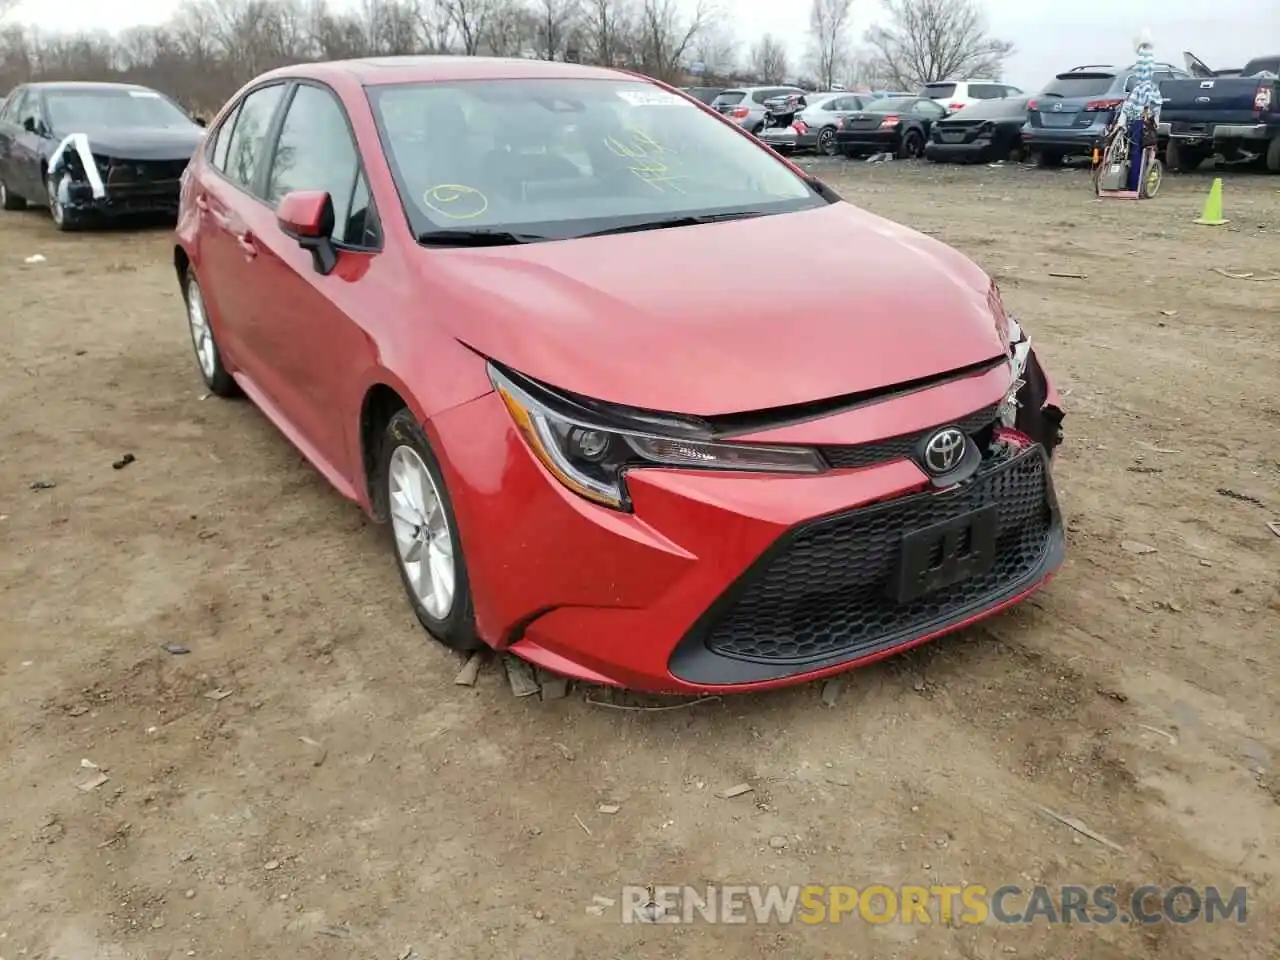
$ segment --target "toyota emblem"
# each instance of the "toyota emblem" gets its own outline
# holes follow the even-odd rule
[[[946,427],[935,432],[926,442],[923,455],[924,465],[929,472],[936,476],[948,473],[961,463],[966,449],[967,439],[964,433],[955,427]]]

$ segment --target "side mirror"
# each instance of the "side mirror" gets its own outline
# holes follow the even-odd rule
[[[331,196],[325,191],[304,190],[291,192],[282,199],[277,210],[278,225],[282,232],[293,239],[303,248],[311,251],[316,271],[327,276],[336,267],[337,253],[330,239],[336,222]]]
[[[36,119],[32,116],[27,116],[23,121],[23,127],[27,132],[35,134],[38,133],[38,128]]]

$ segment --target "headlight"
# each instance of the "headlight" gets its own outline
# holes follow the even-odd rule
[[[736,471],[816,474],[826,469],[816,451],[804,448],[718,442],[704,437],[710,430],[698,420],[618,408],[562,396],[536,383],[489,364],[490,378],[532,452],[563,486],[588,499],[616,509],[630,508],[623,474],[632,467],[658,466]]]

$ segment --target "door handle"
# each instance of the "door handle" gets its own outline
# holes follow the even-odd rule
[[[258,250],[254,238],[248,231],[236,235],[236,240],[241,249],[243,254],[248,258],[256,257]]]

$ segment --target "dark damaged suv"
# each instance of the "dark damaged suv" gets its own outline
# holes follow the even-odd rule
[[[98,219],[125,214],[176,214],[181,177],[204,132],[202,127],[165,95],[141,86],[108,83],[52,82],[27,84],[12,91],[0,112],[0,200],[5,210],[20,210],[30,203],[49,207],[56,228],[69,231]]]

